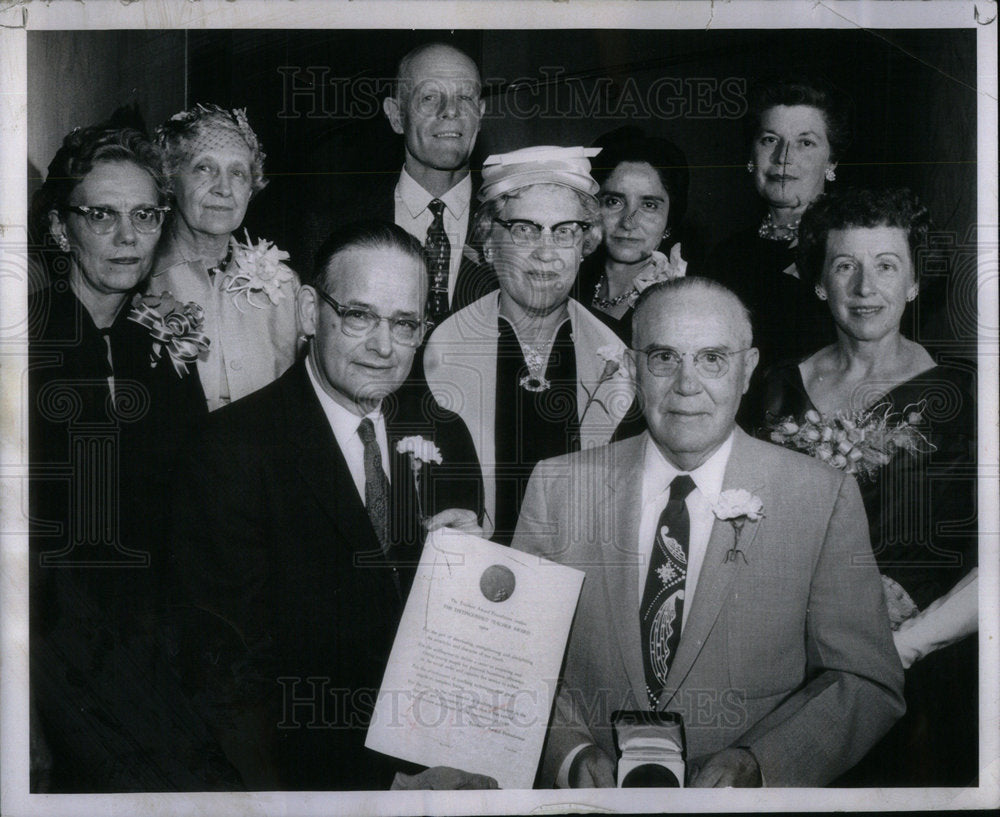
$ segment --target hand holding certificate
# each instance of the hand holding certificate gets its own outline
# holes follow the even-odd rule
[[[449,766],[494,777],[502,788],[530,788],[534,779],[555,692],[557,678],[584,573],[453,530],[441,530],[429,535],[395,640],[366,741],[368,748],[427,766]]]

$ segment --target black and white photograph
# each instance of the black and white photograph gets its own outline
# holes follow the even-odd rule
[[[1000,807],[998,406],[997,5],[993,1],[730,2],[258,0],[0,0],[0,301],[2,616],[0,810],[4,814],[399,814],[952,809]]]

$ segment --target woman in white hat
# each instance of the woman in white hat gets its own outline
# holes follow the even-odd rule
[[[474,243],[482,248],[483,261],[496,275],[499,288],[451,316],[429,338],[424,357],[425,375],[437,403],[460,414],[471,431],[483,469],[486,515],[484,527],[496,542],[510,544],[527,479],[539,460],[607,442],[633,399],[633,388],[617,365],[625,346],[614,333],[570,296],[582,259],[598,246],[601,237],[596,197],[598,186],[590,174],[590,160],[599,150],[579,147],[532,147],[488,158],[484,164],[479,208],[474,217]]]

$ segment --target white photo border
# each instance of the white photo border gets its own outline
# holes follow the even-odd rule
[[[19,391],[25,364],[27,199],[27,31],[78,29],[312,29],[321,18],[329,29],[425,28],[430,20],[436,28],[622,29],[851,28],[971,28],[977,30],[978,64],[979,386],[980,659],[980,752],[984,760],[978,789],[781,790],[727,791],[699,790],[655,791],[401,792],[61,795],[30,795],[28,789],[27,624],[27,534],[8,534],[3,524],[0,605],[2,625],[0,811],[9,815],[156,814],[256,815],[560,813],[566,811],[658,812],[663,811],[863,810],[979,808],[998,805],[1000,786],[1000,728],[998,724],[998,554],[1000,547],[998,440],[997,133],[997,3],[967,0],[922,2],[683,2],[591,0],[478,2],[375,0],[267,0],[117,0],[81,2],[0,2],[0,392],[3,396],[0,447],[1,519],[19,518],[26,506],[25,398]]]

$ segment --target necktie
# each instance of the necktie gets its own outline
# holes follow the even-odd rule
[[[424,255],[429,277],[429,285],[427,309],[427,317],[437,325],[448,316],[448,284],[451,246],[444,228],[443,214],[445,205],[440,199],[433,199],[428,206],[433,215],[433,220],[428,229],[424,249]]]
[[[363,418],[358,428],[358,433],[364,445],[365,497],[366,508],[382,550],[386,554],[389,549],[389,515],[388,511],[389,489],[388,479],[382,467],[381,454],[372,420],[368,418]]]
[[[679,474],[670,484],[669,500],[659,518],[641,603],[640,616],[641,638],[647,690],[651,708],[656,710],[659,697],[665,685],[670,665],[679,644],[684,602],[690,527],[690,521],[685,499],[696,486],[688,474]]]

